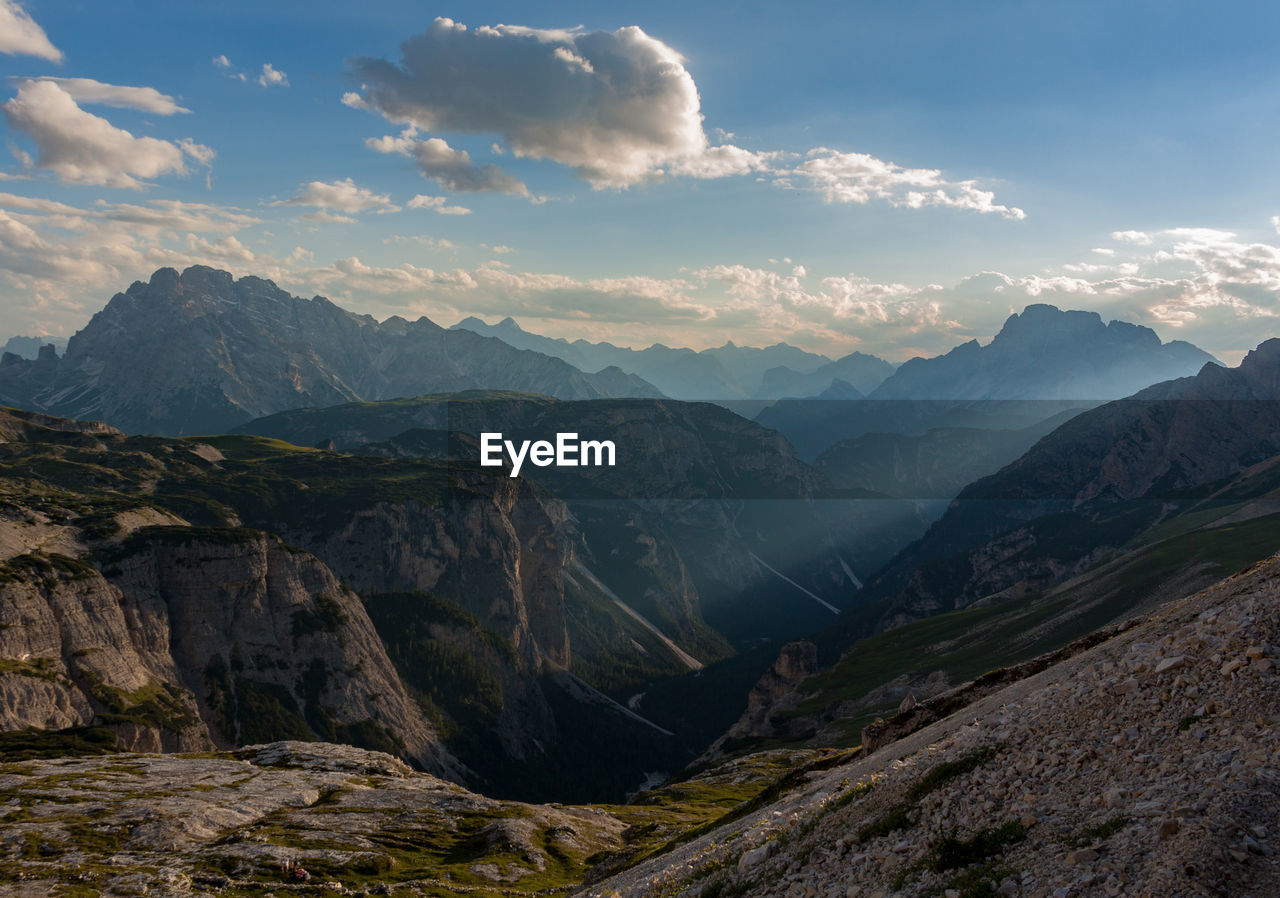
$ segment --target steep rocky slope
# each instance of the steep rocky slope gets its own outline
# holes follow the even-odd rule
[[[1274,558],[1187,599],[1168,604],[1134,627],[876,751],[811,777],[793,793],[585,891],[593,896],[715,895],[1028,895],[1269,896],[1280,890],[1280,862],[1274,812],[1280,800],[1280,676],[1280,561]]]
[[[50,352],[31,362],[9,354],[0,366],[0,401],[65,417],[100,419],[133,433],[189,434],[222,432],[251,418],[286,409],[472,388],[519,389],[572,398],[661,395],[650,384],[613,368],[587,375],[559,359],[513,348],[467,331],[442,329],[424,317],[412,322],[396,317],[383,322],[348,312],[319,296],[309,300],[289,295],[270,281],[248,276],[235,281],[227,272],[195,265],[181,273],[165,268],[117,295],[70,341],[61,359]]]

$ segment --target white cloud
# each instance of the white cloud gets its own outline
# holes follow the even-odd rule
[[[409,127],[397,137],[387,135],[380,138],[370,138],[365,141],[367,147],[383,154],[399,154],[413,159],[424,177],[438,181],[443,188],[456,192],[483,192],[487,191],[528,196],[529,192],[525,184],[509,175],[494,164],[477,165],[466,151],[453,148],[442,138],[418,139],[415,128]]]
[[[1273,216],[1271,219],[1271,224],[1278,234],[1280,234],[1280,216]]]
[[[400,208],[391,202],[389,195],[379,194],[355,184],[351,177],[340,181],[330,182],[314,181],[302,185],[302,191],[291,198],[270,202],[268,206],[309,206],[324,210],[335,210],[346,213],[373,211],[380,213],[399,212]],[[355,219],[331,216],[325,217],[311,212],[307,217],[313,220],[328,221],[351,221]]]
[[[501,135],[504,144],[493,143],[493,154],[550,160],[565,165],[596,188],[623,188],[669,176],[716,178],[754,174],[767,175],[783,187],[799,183],[820,192],[829,202],[867,202],[874,197],[905,208],[952,207],[1018,219],[1025,217],[1023,210],[995,202],[994,194],[971,180],[950,181],[935,169],[907,169],[866,155],[817,148],[796,165],[794,153],[753,151],[726,143],[733,133],[716,128],[721,144],[712,147],[704,130],[698,90],[681,54],[634,25],[613,31],[546,30],[506,25],[471,28],[447,18],[437,18],[428,30],[403,42],[400,63],[368,57],[352,61],[352,73],[362,81],[361,90],[343,95],[343,104],[376,112],[409,128],[399,136],[367,140],[370,149],[413,155],[429,178],[448,144],[415,139],[418,132]],[[486,166],[493,179],[439,177],[448,189],[528,193],[524,185]]]
[[[332,213],[326,210],[320,210],[302,214],[300,218],[306,221],[322,223],[353,223],[358,222],[356,218],[350,215],[336,213]]]
[[[1148,234],[1144,232],[1135,230],[1115,231],[1111,235],[1113,239],[1119,242],[1140,245],[1151,245],[1153,238]]]
[[[43,30],[30,16],[16,0],[0,0],[0,53],[11,55],[25,55],[38,57],[54,62],[63,62],[64,54],[52,44]]]
[[[862,153],[845,153],[820,146],[808,152],[806,160],[793,167],[776,171],[779,186],[793,187],[797,182],[818,192],[829,203],[866,203],[873,199],[883,199],[895,206],[917,209],[929,206],[953,207],[985,213],[996,213],[1011,219],[1025,219],[1024,210],[994,203],[994,193],[977,188],[975,181],[948,181],[939,170],[903,167]]]
[[[212,58],[212,64],[217,68],[224,71],[227,77],[243,82],[247,82],[247,75],[242,71],[235,70],[229,58],[223,53]]]
[[[472,210],[461,206],[451,206],[447,204],[447,197],[420,195],[413,196],[406,204],[408,208],[417,209],[429,209],[443,215],[465,215],[470,214]]]
[[[83,325],[89,312],[98,310],[112,291],[165,265],[214,264],[257,273],[273,261],[254,253],[234,235],[261,220],[237,208],[167,200],[137,204],[98,202],[87,207],[0,192],[0,289],[6,297],[6,320],[53,333],[67,333]]]
[[[133,109],[165,116],[177,113],[189,113],[190,110],[178,105],[174,98],[150,87],[134,87],[109,84],[86,78],[63,78],[42,76],[37,79],[15,79],[21,81],[38,80],[55,84],[80,104],[90,104]]]
[[[187,174],[187,158],[206,165],[213,157],[213,150],[190,141],[172,142],[149,137],[137,137],[102,118],[82,110],[68,91],[52,81],[22,81],[15,97],[1,107],[10,127],[25,133],[34,141],[37,151],[34,167],[51,171],[63,182],[140,189],[146,185],[143,179],[169,174]]]
[[[290,87],[286,73],[275,69],[270,62],[263,64],[261,73],[257,79],[258,84],[265,87],[275,86]]]
[[[706,147],[696,86],[678,53],[633,25],[613,32],[552,31],[502,25],[471,30],[447,18],[437,18],[427,31],[405,41],[400,65],[369,57],[353,61],[354,73],[364,82],[363,101],[392,121],[431,131],[499,134],[515,156],[548,159],[564,164],[598,187],[624,187],[647,179],[668,162],[699,155]]]

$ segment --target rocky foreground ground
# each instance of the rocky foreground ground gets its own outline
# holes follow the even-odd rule
[[[774,752],[736,761],[623,806],[571,807],[495,801],[409,768],[387,755],[320,743],[277,743],[226,753],[171,755],[123,754],[0,764],[0,895],[479,895],[582,894],[590,896],[944,896],[1280,896],[1280,558],[1273,558],[1190,598],[1171,603],[1118,635],[868,755]]]
[[[588,890],[590,896],[727,895],[778,896],[1053,896],[1280,896],[1280,786],[1280,562],[1274,557],[1195,596],[1166,605],[1138,626],[869,755],[813,776],[805,787],[758,811]]]

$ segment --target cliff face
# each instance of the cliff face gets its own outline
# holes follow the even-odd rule
[[[0,593],[0,648],[0,724],[5,729],[58,729],[102,723],[115,730],[121,747],[150,751],[190,751],[260,740],[278,728],[300,737],[362,742],[393,750],[440,774],[457,775],[459,769],[402,686],[360,602],[315,557],[287,548],[274,538],[249,532],[165,528],[143,532],[120,547],[101,571],[66,556],[21,555],[5,562]]]
[[[430,770],[509,794],[549,796],[574,768],[581,772],[580,795],[622,794],[640,780],[649,745],[633,738],[639,728],[674,754],[682,750],[662,731],[606,702],[586,706],[558,684],[575,661],[566,578],[579,542],[568,508],[525,480],[437,460],[339,455],[252,437],[210,438],[208,442],[122,435],[111,428],[0,410],[0,613],[21,623],[0,639],[0,729],[112,727],[119,746],[160,750],[224,747],[284,738],[345,742],[397,754]],[[681,667],[674,652],[606,598],[577,584],[573,634],[583,645],[582,673],[604,689],[647,676],[650,668],[632,662],[654,653],[661,670]],[[658,559],[641,571],[658,577],[672,559]],[[685,614],[697,598],[681,591]]]
[[[434,506],[423,502],[381,503],[354,513],[346,523],[320,538],[304,532],[287,533],[285,537],[306,546],[327,562],[353,588],[361,594],[413,591],[427,592],[452,600],[476,616],[488,629],[510,641],[535,671],[549,665],[566,668],[571,660],[563,606],[563,571],[570,558],[571,547],[562,535],[569,513],[556,501],[539,499],[525,480],[505,478],[475,478],[476,489],[452,488],[443,502]]]

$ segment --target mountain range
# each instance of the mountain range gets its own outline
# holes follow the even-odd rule
[[[839,380],[862,394],[871,391],[893,372],[893,365],[877,357],[856,352],[835,361],[784,343],[762,348],[736,346],[731,340],[722,346],[698,351],[655,344],[640,351],[611,344],[546,337],[525,331],[509,316],[493,326],[473,316],[454,324],[453,329],[463,329],[500,339],[514,347],[533,350],[564,360],[587,372],[613,366],[647,380],[671,398],[691,400],[725,400],[818,395]]]
[[[0,399],[2,403],[68,417],[103,420],[126,431],[170,434],[222,432],[253,418],[285,409],[469,388],[519,389],[568,398],[661,395],[650,385],[613,367],[588,375],[561,361],[463,331],[443,329],[424,317],[412,322],[395,316],[383,322],[348,312],[319,296],[308,300],[288,295],[270,281],[248,276],[237,280],[225,272],[197,265],[182,272],[164,268],[115,297],[69,342],[64,356],[48,353],[31,362],[10,354],[0,366]]]

